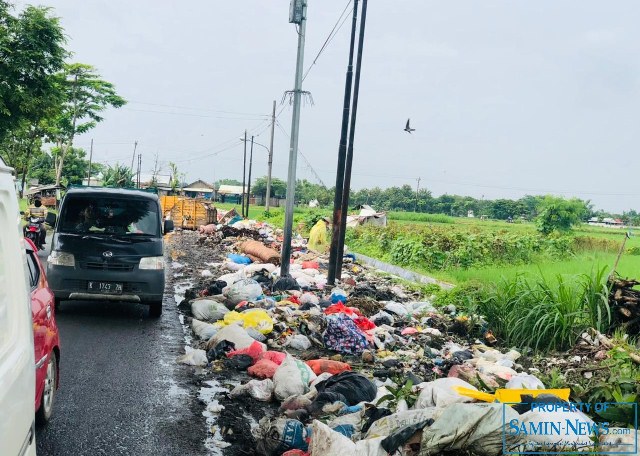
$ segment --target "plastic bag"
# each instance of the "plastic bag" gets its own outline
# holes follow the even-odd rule
[[[230,325],[221,328],[207,343],[207,349],[209,350],[215,347],[221,341],[225,340],[234,343],[235,349],[240,350],[244,349],[252,345],[256,341],[252,338],[251,338],[243,328],[237,325]]]
[[[405,426],[413,425],[427,420],[436,418],[442,413],[442,409],[432,408],[409,410],[403,412],[390,414],[382,417],[374,421],[366,431],[363,427],[363,432],[366,432],[366,438],[383,437],[389,436]]]
[[[233,356],[240,355],[246,355],[250,356],[254,363],[258,361],[262,356],[265,351],[266,347],[261,343],[255,340],[250,346],[244,349],[231,351],[225,355],[229,358]]]
[[[326,348],[342,353],[360,355],[368,346],[366,337],[351,319],[344,315],[340,315],[327,316],[327,327],[323,335],[323,340]]]
[[[307,365],[297,360],[289,354],[284,361],[275,372],[273,379],[275,384],[275,397],[281,401],[292,395],[300,395],[305,394],[308,390],[308,385],[311,379],[311,373],[315,379],[315,375]]]
[[[330,299],[332,303],[337,304],[338,302],[342,302],[343,304],[347,302],[347,296],[346,292],[342,289],[337,287],[332,290]]]
[[[271,420],[267,416],[259,421],[259,426],[253,431],[253,435],[256,441],[257,453],[265,455],[280,455],[286,451],[296,449],[307,451],[308,447],[307,440],[307,430],[303,424],[297,420],[282,418]]]
[[[337,314],[342,313],[351,316],[362,316],[360,310],[354,307],[349,307],[345,306],[341,301],[337,303],[332,305],[325,309],[324,313],[327,315]]]
[[[230,356],[227,354],[228,358],[224,361],[224,365],[225,369],[245,370],[253,364],[255,363],[252,357],[246,354],[238,354]]]
[[[283,362],[286,357],[286,353],[282,352],[272,351],[265,351],[262,356],[261,359],[267,359],[273,362],[277,365],[279,366]]]
[[[203,322],[199,320],[194,318],[191,322],[192,331],[193,330],[197,337],[203,340],[208,340],[212,337],[219,331],[220,327],[209,323]]]
[[[228,259],[237,264],[242,264],[247,265],[253,262],[251,260],[249,257],[242,255],[230,253],[227,256]]]
[[[244,385],[238,385],[230,392],[230,396],[233,397],[248,395],[259,401],[268,402],[271,400],[274,388],[274,382],[270,379],[263,380],[251,380]]]
[[[229,286],[226,292],[226,295],[230,302],[235,305],[243,301],[256,301],[263,293],[262,288],[259,283],[251,279],[242,279]]]
[[[335,393],[343,395],[346,400],[346,404],[350,406],[358,404],[362,402],[369,402],[376,398],[377,392],[377,388],[373,382],[363,375],[357,372],[345,371],[331,377],[325,381],[315,385],[316,390],[320,393]]]
[[[330,360],[324,359],[319,359],[313,360],[306,361],[306,364],[311,367],[315,374],[319,375],[323,373],[329,373],[333,375],[338,374],[345,371],[350,371],[351,367],[349,364],[337,361]]]
[[[281,277],[276,281],[272,287],[272,291],[281,291],[296,290],[300,290],[300,287],[294,278],[290,277]]]
[[[311,440],[309,446],[310,455],[333,456],[344,456],[348,455],[369,456],[387,456],[387,452],[382,449],[381,444],[382,438],[362,440],[355,443],[340,433],[333,430],[318,420],[313,420],[311,427]]]
[[[316,261],[305,261],[303,262],[302,263],[302,268],[305,269],[313,269],[318,270],[319,268],[319,263]]]
[[[195,349],[189,346],[185,346],[185,355],[180,356],[177,360],[177,362],[188,365],[197,366],[207,366],[208,362],[205,350]]]
[[[319,300],[318,296],[312,293],[303,293],[301,297],[299,299],[301,304],[309,304],[318,305],[320,301]]]
[[[249,265],[244,269],[244,273],[248,276],[250,276],[261,271],[266,270],[269,274],[275,271],[277,267],[271,263],[254,263]]]
[[[272,361],[268,359],[260,359],[252,366],[248,368],[247,372],[250,376],[262,379],[269,378],[273,378],[277,369],[278,369],[279,365]]]
[[[298,350],[306,350],[311,347],[311,343],[307,337],[303,335],[297,334],[299,335],[290,336],[286,341],[284,345],[293,349]]]
[[[463,404],[457,403],[445,408],[432,425],[423,429],[421,444],[419,455],[424,456],[436,454],[446,451],[466,451],[474,454],[488,456],[496,456],[502,453],[504,437],[507,444],[511,444],[513,439],[508,432],[504,432],[503,424],[519,417],[518,413],[510,407],[505,407],[501,404]]]
[[[421,409],[429,407],[445,407],[456,403],[473,402],[472,398],[458,394],[452,387],[459,386],[477,391],[477,388],[461,379],[453,377],[447,377],[434,380],[430,382],[422,383],[416,386],[421,390],[414,406],[415,409]]]
[[[195,319],[209,322],[223,319],[225,315],[229,312],[225,305],[215,300],[204,298],[191,301],[191,311]]]
[[[385,305],[384,310],[387,312],[400,316],[405,316],[409,313],[406,307],[402,304],[392,301],[390,301]]]
[[[229,273],[231,274],[226,274],[221,276],[217,279],[218,281],[225,282],[227,287],[228,287],[241,280],[244,278],[242,274],[236,273]]]
[[[241,322],[244,328],[254,328],[263,334],[269,334],[273,329],[273,321],[267,312],[262,309],[250,309],[241,313],[234,311],[227,313],[224,318],[224,324],[229,325],[233,325]]]
[[[318,374],[317,378],[311,382],[310,387],[315,390],[315,386],[331,377],[334,374],[331,374],[326,372],[324,373]]]
[[[318,252],[322,253],[326,252],[328,248],[327,235],[327,223],[321,218],[311,229],[309,235],[309,240],[307,245],[309,249]]]
[[[530,374],[520,373],[510,379],[507,383],[505,387],[508,389],[545,389],[544,384],[536,377]]]

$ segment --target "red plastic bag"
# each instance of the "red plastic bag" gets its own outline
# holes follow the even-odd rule
[[[272,351],[267,351],[262,354],[262,355],[261,359],[265,359],[273,362],[279,366],[283,362],[286,357],[286,353],[282,352]]]
[[[372,321],[365,317],[358,317],[354,319],[354,321],[357,327],[362,330],[365,331],[376,328],[376,326]]]
[[[353,307],[349,307],[345,306],[342,302],[338,302],[338,303],[331,305],[323,312],[327,315],[335,314],[339,313],[343,313],[349,316],[362,316],[361,312],[357,308]]]
[[[282,454],[282,456],[310,456],[310,453],[306,452],[303,451],[298,449],[293,449],[295,450],[289,450]]]
[[[318,270],[319,268],[319,263],[316,261],[304,261],[302,264],[302,268],[305,269],[314,269]]]
[[[254,377],[262,379],[269,378],[273,378],[274,375],[279,366],[275,363],[267,359],[261,359],[252,366],[247,369],[248,374]]]
[[[350,371],[351,367],[349,364],[337,361],[330,360],[324,359],[319,359],[315,360],[310,360],[305,362],[313,371],[316,375],[320,375],[323,373],[329,373],[333,375],[346,371]]]
[[[264,353],[264,345],[257,341],[254,341],[250,346],[244,349],[239,350],[235,350],[227,353],[227,357],[229,358],[236,355],[248,355],[252,358],[254,363],[258,361],[262,357]]]

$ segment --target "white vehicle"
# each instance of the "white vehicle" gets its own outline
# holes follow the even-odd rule
[[[17,198],[11,169],[0,158],[0,456],[36,456],[34,416],[34,393],[35,389],[34,346],[29,288],[27,282],[25,247],[23,242]]]

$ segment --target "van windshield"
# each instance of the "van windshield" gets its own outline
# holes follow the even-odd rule
[[[60,219],[58,231],[62,232],[80,234],[101,234],[135,236],[159,236],[159,216],[157,206],[154,202],[146,199],[122,199],[74,196],[66,200]]]

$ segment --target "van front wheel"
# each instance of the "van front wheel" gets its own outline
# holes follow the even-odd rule
[[[161,316],[162,312],[162,301],[158,301],[156,302],[151,302],[149,305],[149,316],[153,318],[158,318]]]

